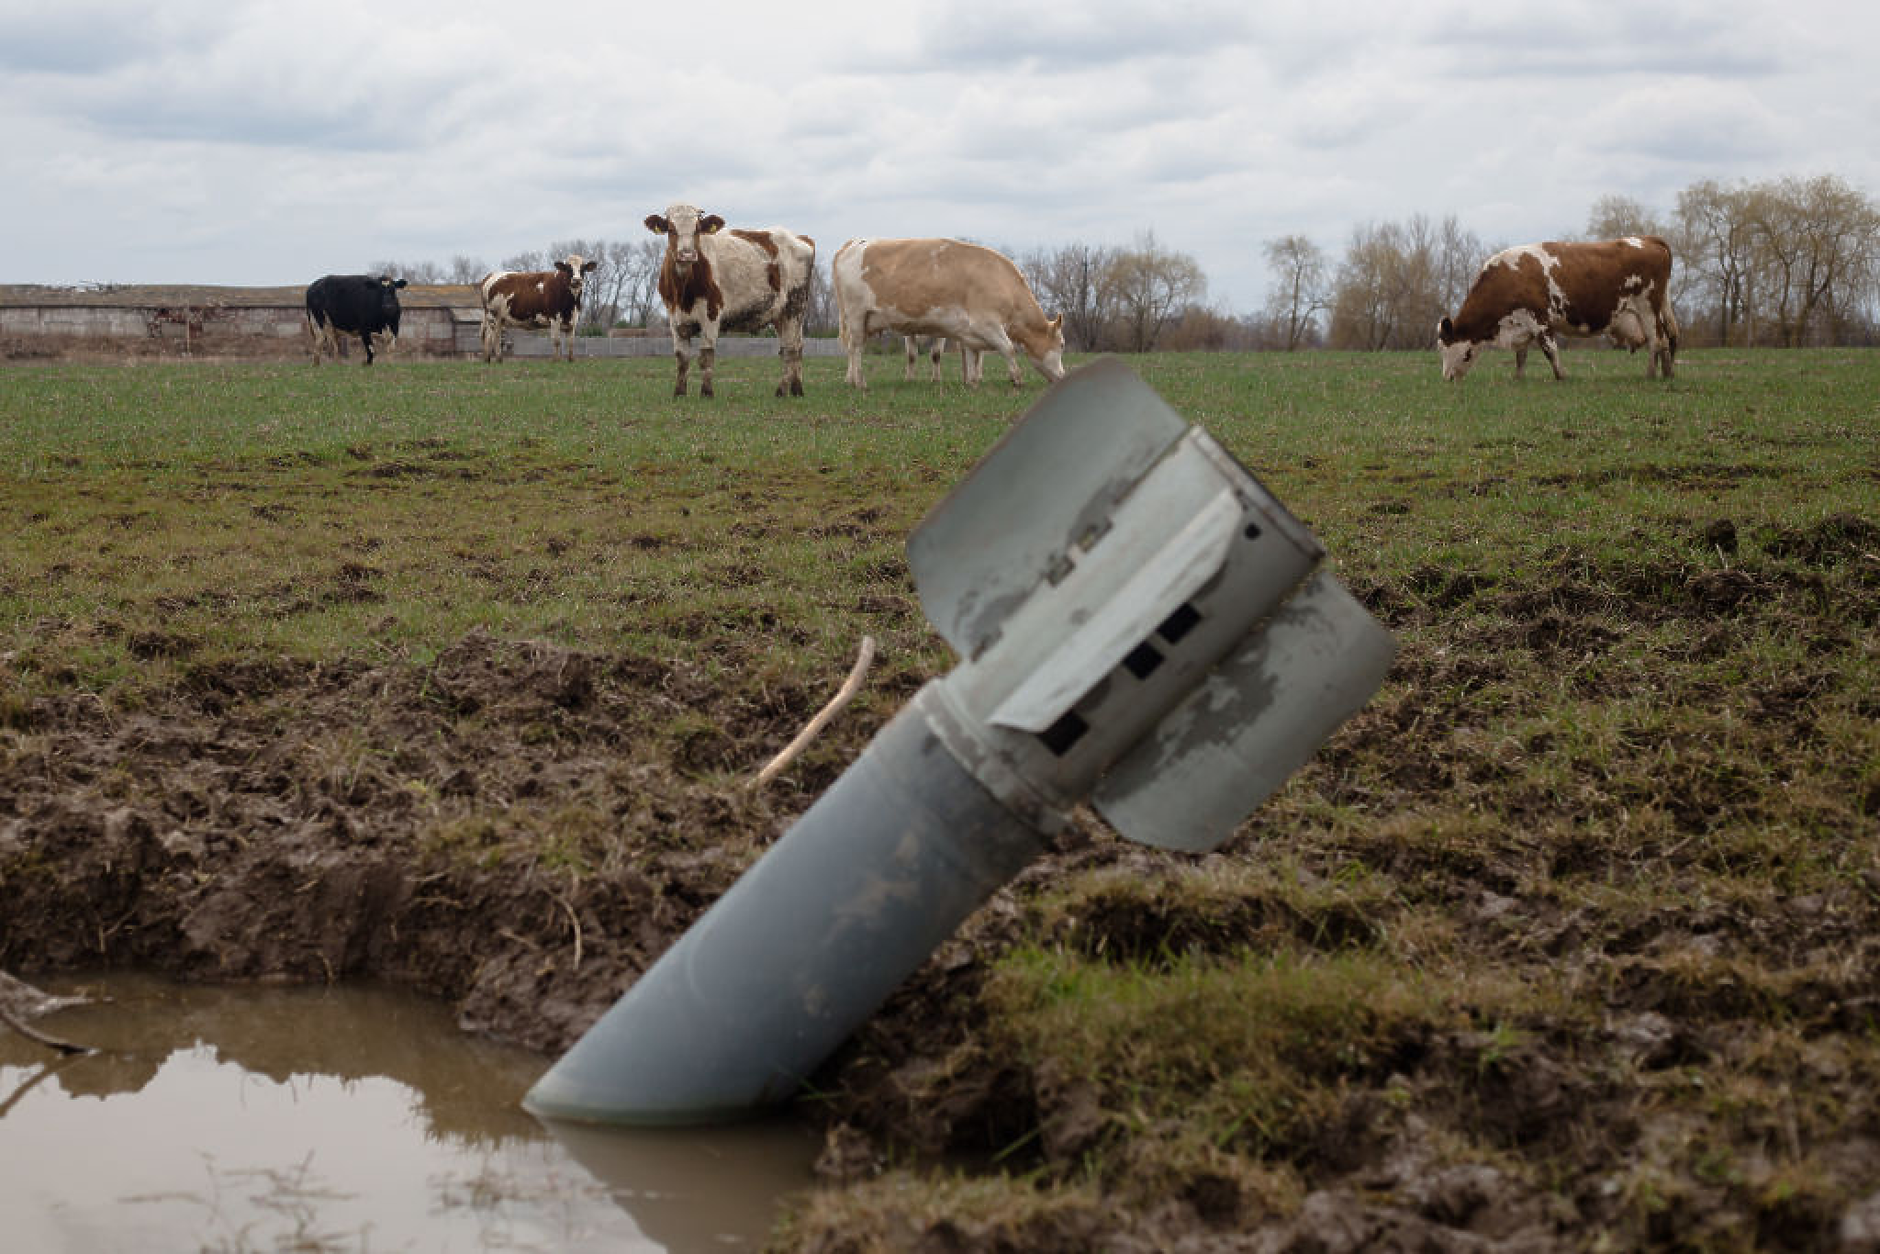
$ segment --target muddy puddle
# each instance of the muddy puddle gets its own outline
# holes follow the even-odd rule
[[[96,999],[37,1020],[39,1030],[96,1047],[100,1053],[64,1060],[10,1032],[0,1031],[0,1205],[9,1249],[47,1251],[126,1249],[303,1250],[717,1250],[761,1247],[781,1195],[809,1184],[817,1143],[809,1130],[787,1122],[708,1130],[640,1132],[543,1125],[517,1105],[549,1059],[464,1035],[442,1005],[383,988],[273,989],[180,986],[147,976],[112,977],[38,981],[46,991]]]

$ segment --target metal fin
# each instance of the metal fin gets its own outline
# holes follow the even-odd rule
[[[1320,571],[1226,658],[1131,751],[1111,766],[1095,789],[1091,803],[1119,833],[1139,843],[1178,851],[1205,852],[1218,846],[1348,718],[1367,702],[1385,678],[1395,653],[1394,639],[1331,574]]]
[[[1116,502],[1190,425],[1127,367],[1112,359],[1103,359],[1072,372],[1049,389],[949,495],[933,508],[907,540],[908,562],[927,618],[961,656],[970,656],[996,635],[1008,614],[1061,562],[1070,548],[1107,523]]]

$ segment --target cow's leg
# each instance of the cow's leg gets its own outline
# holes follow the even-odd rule
[[[1525,361],[1528,353],[1528,345],[1525,341],[1514,347],[1515,369],[1515,378],[1521,380],[1524,376]]]
[[[918,346],[917,337],[910,335],[903,335],[905,361],[904,372],[904,381],[912,382],[915,378],[916,363],[918,356]]]
[[[360,336],[366,355],[364,365],[368,366],[372,364],[374,359],[374,353],[371,341],[371,333],[367,331],[361,331]]]
[[[313,343],[313,363],[316,367],[322,363],[322,353],[325,343],[325,328],[309,317],[308,324]]]
[[[867,332],[864,318],[862,325],[858,326],[843,318],[840,328],[840,337],[847,353],[846,383],[863,391],[867,389],[862,363],[863,350]]]
[[[801,376],[803,350],[800,344],[794,347],[785,346],[780,349],[780,356],[783,362],[783,378],[780,382],[776,391],[777,396],[803,396],[804,392]]]
[[[673,396],[682,397],[687,395],[691,350],[691,336],[681,337],[675,328],[673,334],[674,355],[676,362],[676,380]]]
[[[1550,333],[1543,332],[1537,339],[1553,371],[1555,380],[1563,380],[1566,376],[1560,363],[1558,347],[1555,337]]]
[[[1023,375],[1021,370],[1019,348],[1007,337],[1003,337],[998,349],[1006,362],[1010,381],[1015,388],[1023,386]]]
[[[1667,302],[1656,321],[1659,338],[1659,350],[1662,355],[1662,377],[1667,380],[1673,379],[1674,373],[1674,363],[1678,340],[1678,328],[1674,313]]]
[[[803,326],[800,318],[787,317],[779,321],[778,328],[783,375],[777,390],[777,396],[804,396],[802,380],[803,338]]]

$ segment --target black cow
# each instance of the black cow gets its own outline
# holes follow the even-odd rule
[[[323,349],[338,358],[338,333],[359,335],[366,352],[365,366],[373,363],[372,334],[388,331],[394,343],[400,327],[400,306],[396,290],[406,287],[406,280],[384,275],[326,275],[308,287],[305,298],[308,325],[314,341],[314,365],[320,364]]]

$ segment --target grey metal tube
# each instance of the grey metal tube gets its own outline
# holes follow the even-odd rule
[[[734,1117],[793,1095],[807,1076],[975,909],[1043,850],[1043,836],[1011,814],[954,759],[924,718],[918,698],[882,729],[857,761],[529,1091],[523,1105],[537,1115],[570,1120],[647,1125],[709,1122]]]

